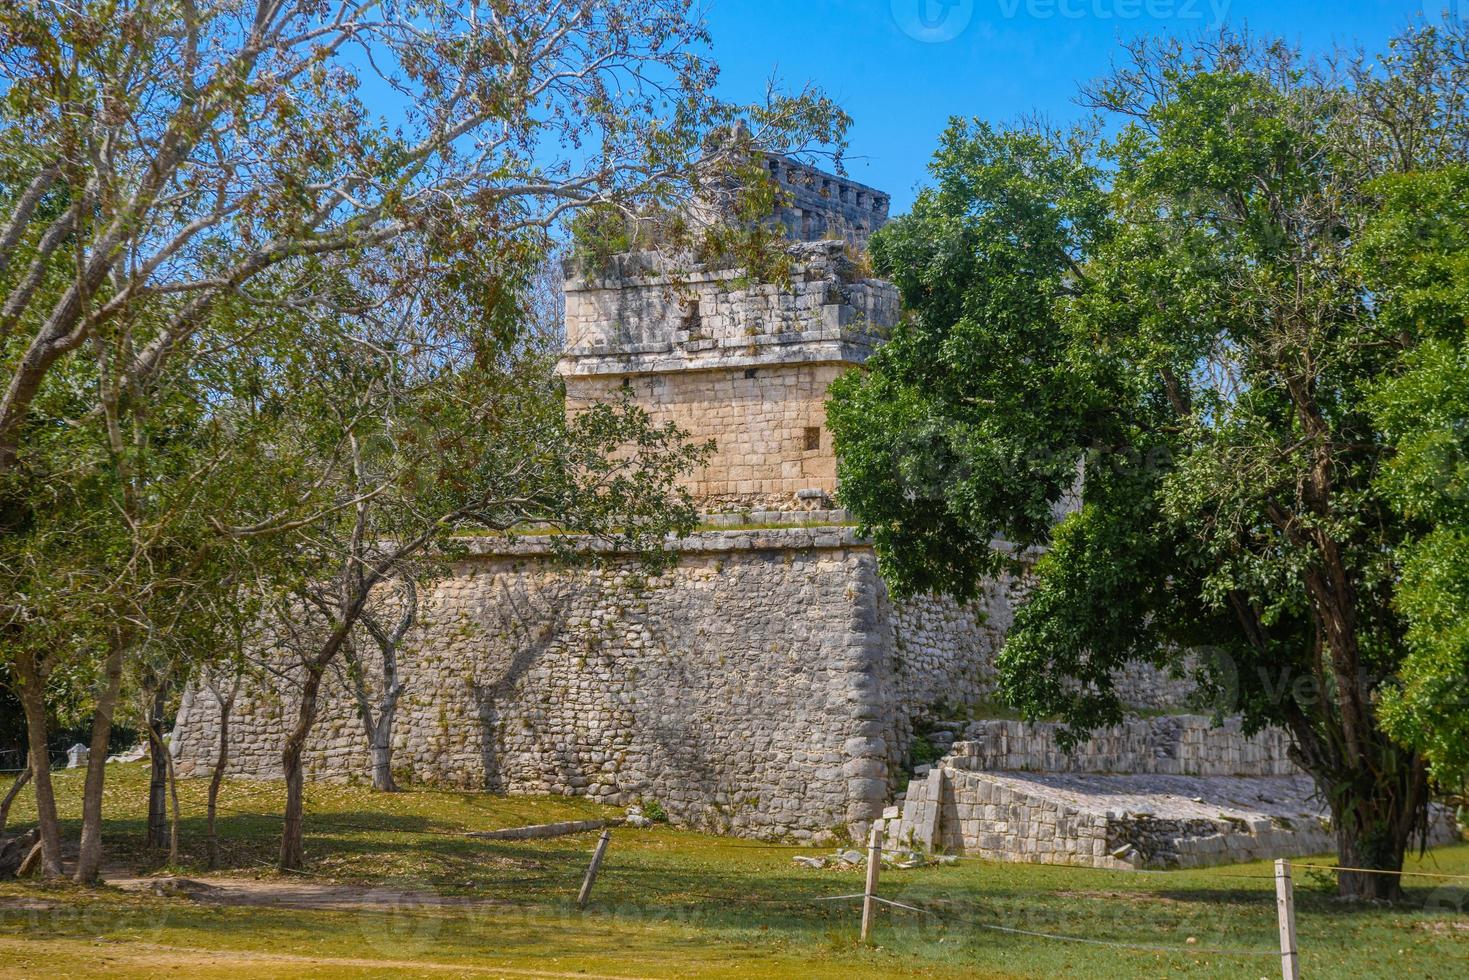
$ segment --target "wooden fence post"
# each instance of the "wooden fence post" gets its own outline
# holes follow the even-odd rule
[[[577,901],[577,908],[584,908],[588,900],[601,863],[610,840],[611,834],[610,829],[604,829],[600,836],[593,853],[592,859],[585,875]]]
[[[877,820],[872,824],[868,852],[868,860],[861,926],[861,942],[867,943],[876,910],[876,892],[881,861],[881,835],[883,828],[883,821]]]
[[[1282,972],[1283,980],[1300,980],[1300,971],[1296,935],[1292,880],[1289,862],[1279,858],[1275,863],[1275,873]]]

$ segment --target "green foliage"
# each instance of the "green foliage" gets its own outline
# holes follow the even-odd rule
[[[871,361],[869,374],[850,374],[836,383],[827,417],[840,451],[842,497],[876,538],[886,580],[902,592],[939,589],[970,596],[983,575],[1000,570],[1007,558],[987,545],[997,535],[1025,546],[1046,539],[1054,506],[1074,481],[1076,461],[1067,449],[1077,443],[1086,395],[1062,380],[1064,334],[1057,326],[1055,299],[1076,287],[1076,261],[1101,229],[1105,213],[1095,168],[1080,157],[1081,144],[1056,134],[999,131],[986,124],[954,122],[944,136],[932,167],[938,186],[921,192],[912,213],[887,224],[871,242],[876,272],[900,286],[909,314]]]
[[[701,220],[690,222],[680,209],[651,206],[632,212],[610,203],[585,208],[571,220],[572,260],[584,274],[603,275],[613,271],[616,257],[630,253],[659,251],[677,256],[692,256],[699,262],[716,267],[740,270],[731,285],[738,289],[753,283],[789,283],[790,260],[784,226],[772,218],[786,194],[758,161],[764,158],[758,155],[751,159],[712,168],[700,184],[700,196],[690,205]]]
[[[1123,716],[1113,679],[1130,662],[1192,673],[1218,713],[1242,712],[1247,726],[1282,725],[1333,806],[1348,858],[1393,866],[1427,799],[1422,748],[1446,778],[1462,773],[1469,704],[1448,692],[1464,675],[1466,484],[1466,215],[1462,117],[1438,110],[1460,102],[1469,27],[1411,31],[1380,64],[1360,63],[1337,72],[1302,64],[1285,46],[1225,37],[1219,45],[1136,44],[1131,62],[1087,92],[1088,102],[1120,123],[1113,138],[953,121],[932,162],[935,186],[872,241],[878,270],[900,286],[908,315],[890,345],[834,387],[828,415],[840,456],[840,496],[877,540],[884,577],[901,594],[933,589],[968,598],[985,575],[1016,567],[1019,549],[1045,545],[1001,660],[1001,694],[1031,717],[1060,714],[1072,739]],[[1379,111],[1409,72],[1432,89],[1413,118]],[[1385,151],[1410,129],[1422,134],[1409,157]],[[1081,505],[1063,518],[1057,510],[1081,476]],[[1348,893],[1390,896],[1361,877],[1343,884]]]
[[[1373,293],[1384,328],[1418,341],[1403,356],[1401,370],[1385,378],[1372,394],[1373,417],[1397,450],[1378,475],[1377,488],[1410,523],[1415,533],[1405,545],[1395,606],[1407,622],[1407,654],[1394,683],[1384,693],[1383,718],[1390,732],[1421,749],[1444,784],[1464,786],[1469,779],[1469,519],[1469,169],[1459,167],[1386,179],[1377,185],[1381,203],[1356,253],[1362,272]]]
[[[922,765],[929,765],[941,758],[942,754],[923,733],[916,733],[913,738],[909,747],[907,767],[910,772],[915,768]]]
[[[701,261],[713,265],[730,267],[740,270],[732,285],[738,288],[757,283],[789,284],[791,267],[784,226],[771,218],[787,196],[757,159],[733,169],[724,182],[731,188],[721,210],[727,213],[708,227],[696,249]]]
[[[611,204],[602,204],[582,210],[571,220],[572,258],[581,267],[593,272],[604,272],[609,269],[615,256],[633,251],[637,244],[636,224]]]

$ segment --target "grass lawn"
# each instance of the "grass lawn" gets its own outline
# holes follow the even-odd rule
[[[480,841],[461,836],[463,831],[614,814],[587,801],[415,790],[390,796],[345,786],[308,786],[308,875],[284,879],[272,870],[281,786],[243,781],[227,784],[222,796],[223,876],[258,878],[261,888],[344,882],[380,889],[373,905],[341,910],[232,906],[73,885],[0,884],[0,976],[380,976],[896,976],[1277,977],[1278,958],[1223,955],[1217,949],[1271,952],[1277,944],[1273,882],[1265,863],[1156,875],[964,860],[957,865],[883,873],[879,893],[932,914],[883,908],[871,947],[857,943],[858,902],[819,900],[862,890],[862,870],[805,870],[790,859],[803,851],[661,827],[617,830],[588,910],[573,905],[595,833],[531,842]],[[1301,870],[1295,878],[1303,975],[1314,977],[1469,977],[1469,883],[1410,878],[1409,900],[1395,907],[1356,907],[1333,899],[1330,874]],[[163,869],[142,846],[146,767],[114,765],[108,774],[109,858],[147,871]],[[182,782],[184,867],[175,871],[202,879],[204,781]],[[1469,875],[1469,843],[1410,860],[1413,869]],[[991,930],[986,925],[1167,948],[1167,952],[1088,945]],[[76,835],[80,773],[57,776],[69,836]],[[33,819],[27,790],[12,816],[12,828]]]

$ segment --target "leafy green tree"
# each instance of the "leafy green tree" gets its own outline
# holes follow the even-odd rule
[[[25,420],[48,375],[139,302],[160,311],[135,336],[124,371],[131,384],[147,386],[205,322],[212,307],[274,272],[275,294],[299,304],[321,301],[310,259],[370,251],[405,236],[432,231],[465,247],[531,228],[549,228],[581,207],[677,201],[736,149],[706,138],[710,130],[747,116],[746,148],[784,148],[839,137],[846,117],[817,92],[774,98],[745,110],[711,95],[716,72],[697,10],[688,0],[580,0],[574,3],[369,0],[340,6],[267,0],[172,0],[140,2],[26,0],[0,7],[0,75],[5,81],[0,137],[16,165],[15,194],[0,217],[0,473],[14,468],[24,454]],[[67,272],[54,293],[40,287],[58,265]],[[63,208],[51,213],[42,205],[63,189]],[[389,116],[373,110],[384,104],[401,108]]]
[[[289,587],[270,594],[273,640],[263,657],[294,694],[294,716],[281,752],[287,793],[280,866],[299,869],[304,861],[304,754],[317,717],[321,687],[328,671],[342,664],[357,681],[376,770],[390,776],[393,715],[404,683],[394,656],[417,612],[412,597],[421,583],[441,574],[461,547],[455,538],[468,531],[567,530],[604,538],[656,564],[666,535],[687,533],[696,519],[692,500],[674,484],[708,455],[674,426],[659,426],[631,402],[599,406],[568,419],[561,383],[554,373],[554,337],[525,327],[541,255],[531,246],[494,255],[400,251],[397,265],[351,283],[363,295],[379,280],[394,284],[394,297],[355,318],[324,321],[295,355],[302,401],[276,435],[274,452],[295,462],[289,486],[306,498],[325,495],[315,513],[283,523],[270,513],[225,532],[250,538],[267,527],[291,556]],[[377,646],[383,671],[376,704],[366,698],[364,652]]]
[[[1126,663],[1142,661],[1193,674],[1216,710],[1242,712],[1248,728],[1281,725],[1330,806],[1343,866],[1397,870],[1430,801],[1424,753],[1389,736],[1382,700],[1397,696],[1406,716],[1421,672],[1405,671],[1418,599],[1399,591],[1410,555],[1423,555],[1426,514],[1410,519],[1383,482],[1397,455],[1388,418],[1373,408],[1384,382],[1410,369],[1428,333],[1384,312],[1376,296],[1396,279],[1365,280],[1356,252],[1378,207],[1376,177],[1461,163],[1465,155],[1466,25],[1410,31],[1380,60],[1331,69],[1302,61],[1284,45],[1227,36],[1194,46],[1140,42],[1125,65],[1084,93],[1100,124],[1071,133],[954,121],[931,166],[936,184],[872,241],[876,269],[898,283],[910,315],[862,373],[839,381],[828,412],[840,455],[841,496],[875,537],[884,574],[896,590],[972,595],[983,575],[1015,566],[1025,548],[1044,546],[999,664],[1002,694],[1029,716],[1062,715],[1073,739],[1124,716],[1114,681]],[[1393,875],[1342,873],[1343,895],[1392,898],[1400,889]],[[1061,516],[1081,476],[1082,506]],[[1444,402],[1441,417],[1453,425],[1459,406]]]
[[[1442,785],[1463,789],[1469,777],[1469,170],[1459,167],[1388,178],[1376,186],[1382,203],[1357,248],[1357,259],[1384,328],[1413,344],[1399,371],[1387,378],[1372,395],[1373,416],[1396,450],[1377,478],[1377,487],[1407,521],[1412,536],[1403,549],[1395,605],[1407,624],[1407,655],[1397,673],[1396,682],[1383,691],[1382,716],[1388,731],[1422,751]]]

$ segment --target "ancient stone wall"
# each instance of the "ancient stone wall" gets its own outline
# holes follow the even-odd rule
[[[563,373],[574,376],[590,373],[628,373],[737,365],[808,356],[781,350],[782,346],[844,340],[870,349],[897,320],[898,297],[895,285],[867,277],[844,243],[823,241],[790,245],[790,283],[750,283],[739,270],[698,266],[674,269],[655,254],[631,253],[614,257],[609,267],[582,277],[572,276],[565,284],[567,349]],[[585,359],[623,354],[611,364]],[[830,355],[833,349],[817,348],[817,354]]]
[[[989,700],[994,692],[996,672],[993,653],[999,650],[1014,619],[1014,605],[1018,597],[1016,584],[1007,578],[991,584],[975,602],[961,605],[946,598],[922,596],[892,604],[893,657],[897,691],[906,717],[917,719]],[[975,656],[973,651],[986,651],[984,656]]]
[[[1121,725],[1102,729],[1070,751],[1062,751],[1057,736],[1062,725],[1004,720],[977,721],[970,724],[944,760],[947,767],[968,770],[1023,770],[1045,772],[1082,772],[1217,776],[1286,776],[1300,774],[1288,757],[1289,739],[1281,729],[1267,729],[1246,738],[1238,718],[1228,718],[1217,726],[1203,715],[1173,715],[1130,720]]]
[[[810,241],[826,238],[840,239],[856,245],[864,245],[868,237],[887,221],[890,199],[882,192],[844,177],[824,172],[788,158],[772,157],[766,161],[770,176],[783,198],[776,215],[793,239]]]
[[[835,490],[836,461],[823,409],[828,385],[843,372],[863,363],[898,317],[898,294],[891,284],[867,278],[841,241],[793,243],[790,284],[746,284],[735,270],[702,268],[666,270],[655,255],[621,255],[596,279],[570,279],[566,285],[567,348],[557,367],[566,382],[568,412],[617,398],[624,385],[658,421],[673,421],[700,439],[715,439],[717,448],[709,466],[685,481],[705,509],[715,511],[760,509],[795,510],[824,506]]]
[[[826,388],[845,368],[836,364],[797,364],[779,368],[724,369],[687,373],[651,374],[629,379],[613,377],[587,378],[568,386],[568,409],[575,411],[595,403],[615,400],[624,381],[632,387],[640,404],[648,408],[655,422],[676,422],[696,441],[716,440],[717,450],[708,465],[693,473],[684,484],[712,511],[737,511],[766,507],[787,511],[827,505],[836,487],[836,461],[825,425]]]
[[[914,846],[998,860],[1125,869],[1184,868],[1322,853],[1332,850],[1336,842],[1324,804],[1309,776],[1189,776],[1146,774],[1039,773],[1008,771],[971,771],[944,765],[911,782],[901,809],[891,807],[885,815],[885,839],[894,847]],[[1451,810],[1434,806],[1426,830],[1429,846],[1460,839]]]
[[[508,792],[579,794],[619,805],[656,798],[678,822],[750,834],[808,836],[839,827],[860,827],[879,813],[897,782],[913,713],[950,677],[955,689],[984,674],[992,649],[957,640],[928,651],[919,674],[893,656],[895,625],[915,618],[894,613],[876,571],[874,552],[848,526],[702,531],[680,543],[676,568],[644,582],[631,564],[568,571],[552,564],[543,540],[478,541],[477,551],[423,597],[422,623],[401,658],[408,687],[396,727],[396,765],[406,779]],[[290,686],[267,674],[239,700],[233,719],[232,772],[252,776],[278,776],[280,746],[296,705]],[[366,742],[343,676],[330,679],[306,762],[311,778],[366,778]],[[181,772],[202,772],[215,758],[217,706],[206,689],[191,690],[177,724]],[[975,643],[989,642],[970,614],[954,613],[953,622],[970,624]],[[943,615],[932,602],[918,619],[936,623]]]

